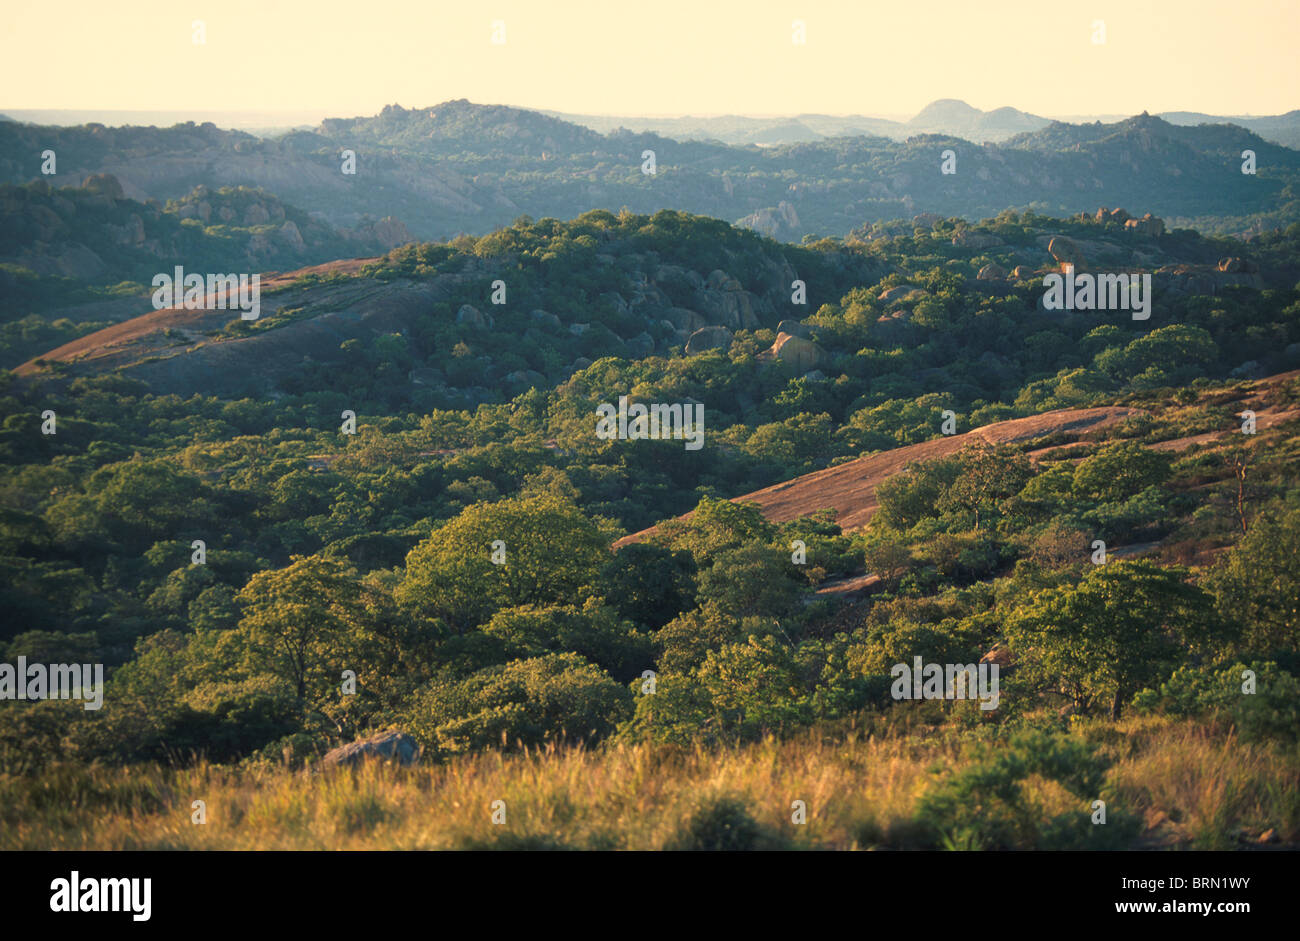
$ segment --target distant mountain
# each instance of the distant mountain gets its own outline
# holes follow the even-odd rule
[[[319,128],[270,139],[193,123],[167,128],[46,127],[0,123],[0,182],[22,183],[41,178],[39,154],[47,148],[57,151],[59,173],[47,182],[78,185],[90,174],[112,174],[132,200],[181,198],[196,187],[259,187],[342,228],[354,229],[386,216],[402,220],[417,238],[430,239],[490,231],[521,216],[569,218],[595,208],[650,213],[669,207],[745,224],[781,240],[844,235],[862,224],[928,213],[982,218],[1012,207],[1063,216],[1102,205],[1140,207],[1176,225],[1192,224],[1209,231],[1236,232],[1285,225],[1300,219],[1295,186],[1300,180],[1300,154],[1232,125],[1177,126],[1146,114],[1108,125],[1048,122],[1010,136],[1012,129],[1044,120],[1009,109],[985,113],[956,101],[937,103],[909,122],[899,140],[864,134],[787,143],[732,145],[713,140],[678,140],[648,131],[618,129],[605,134],[539,112],[456,100],[417,110],[391,106],[376,116],[325,120]],[[839,119],[807,115],[766,136],[822,134]],[[1002,142],[974,145],[969,138],[925,129],[946,122],[958,122],[978,134],[1008,134]],[[1253,178],[1240,174],[1240,152],[1255,149],[1261,171]],[[940,154],[950,148],[959,156],[955,175],[940,174]],[[344,172],[344,151],[356,153],[356,174]],[[655,173],[643,172],[646,151],[654,152]]]
[[[932,133],[960,137],[978,142],[998,141],[1023,132],[1036,130],[1049,124],[1050,120],[1006,107],[987,112],[973,107],[961,100],[943,99],[931,103],[907,123],[906,128],[915,133]]]
[[[1282,115],[1253,117],[1249,116],[1216,116],[1193,112],[1165,112],[1158,116],[1173,124],[1191,126],[1206,124],[1233,124],[1251,131],[1269,141],[1293,148],[1300,148],[1300,110],[1293,110]]]
[[[324,120],[319,129],[320,136],[408,149],[431,155],[453,155],[468,152],[484,154],[505,154],[538,158],[548,155],[581,153],[604,149],[606,142],[603,136],[587,128],[534,111],[496,105],[477,105],[460,98],[426,109],[407,110],[398,105],[387,106],[377,116]]]

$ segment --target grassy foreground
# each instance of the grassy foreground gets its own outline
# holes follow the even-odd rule
[[[1085,748],[1102,763],[1108,819],[1104,827],[1093,824],[1090,799],[1068,786],[1073,769],[1057,780],[1033,770],[1007,771],[996,756],[1010,754],[1003,743],[964,741],[972,736],[847,733],[830,741],[811,736],[719,750],[623,745],[590,751],[570,748],[520,754],[480,753],[437,765],[405,769],[377,765],[318,774],[289,768],[198,765],[186,769],[53,766],[37,776],[0,775],[0,849],[693,849],[954,849],[1008,846],[1023,848],[1293,848],[1300,835],[1300,760],[1293,746],[1241,743],[1230,727],[1134,717],[1120,723],[1084,722],[1058,738],[1070,748]],[[806,825],[792,824],[792,803],[806,802]],[[206,825],[192,823],[194,800],[206,802]],[[492,824],[492,803],[505,801],[505,824]]]

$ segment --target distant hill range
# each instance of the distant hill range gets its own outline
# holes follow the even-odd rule
[[[1292,195],[1300,178],[1300,153],[1232,123],[1188,126],[1144,114],[1111,123],[1058,123],[1010,109],[983,112],[957,101],[935,102],[895,132],[873,119],[783,118],[763,129],[752,119],[735,119],[735,128],[769,138],[760,146],[625,129],[602,131],[541,112],[457,100],[414,110],[393,105],[374,116],[324,120],[317,128],[269,138],[192,123],[169,127],[43,126],[0,121],[0,182],[79,186],[91,174],[111,174],[135,201],[179,199],[197,187],[257,187],[340,228],[358,229],[390,216],[404,223],[415,237],[427,239],[486,233],[521,216],[569,218],[594,208],[650,213],[668,207],[733,221],[781,240],[844,235],[866,223],[933,214],[985,218],[1010,207],[1063,216],[1102,205],[1141,205],[1173,225],[1242,234],[1300,221],[1300,203]],[[57,153],[57,175],[41,177],[41,153],[49,148]],[[1241,174],[1241,152],[1257,153],[1258,175]],[[940,173],[941,153],[949,149],[957,155],[957,173]],[[343,153],[356,153],[356,174],[344,173]],[[729,119],[709,120],[715,136],[733,125]],[[646,150],[655,154],[655,174],[642,172]],[[1294,115],[1259,120],[1283,127]],[[784,142],[784,135],[809,135],[813,140]]]
[[[983,111],[957,99],[940,99],[929,104],[908,121],[868,115],[833,116],[816,114],[777,117],[713,116],[654,117],[587,115],[547,111],[542,112],[605,133],[621,128],[685,140],[716,140],[724,143],[769,145],[813,142],[833,137],[875,135],[901,141],[920,133],[956,136],[978,143],[1000,142],[1018,134],[1038,130],[1053,123],[1053,119],[1006,107]],[[1254,132],[1267,141],[1292,148],[1300,148],[1300,109],[1274,116],[1219,116],[1196,112],[1165,112],[1154,115],[1174,125],[1233,124]],[[1055,118],[1068,123],[1112,123],[1123,119],[1124,115],[1087,115]]]

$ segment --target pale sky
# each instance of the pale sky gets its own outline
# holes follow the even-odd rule
[[[416,109],[453,98],[579,113],[631,115],[732,114],[912,114],[935,98],[961,98],[984,110],[1006,105],[1049,116],[1190,110],[1218,114],[1276,114],[1300,107],[1300,0],[1104,0],[1064,4],[1030,0],[492,0],[485,2],[307,0],[66,0],[62,3],[9,4],[0,38],[0,108],[321,111],[338,116],[373,114],[390,102]],[[791,42],[794,20],[806,23],[806,45]],[[192,43],[193,20],[206,24],[206,45]],[[505,22],[505,44],[491,43],[494,20]],[[1105,44],[1092,42],[1097,20],[1104,21]]]

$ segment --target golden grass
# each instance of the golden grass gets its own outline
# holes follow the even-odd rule
[[[186,769],[53,767],[37,777],[0,776],[0,849],[449,849],[482,846],[649,850],[670,847],[700,805],[720,795],[737,797],[758,823],[796,848],[857,849],[909,845],[919,796],[945,772],[966,766],[976,758],[950,737],[868,737],[851,732],[835,741],[809,736],[720,750],[615,745],[596,750],[552,749],[522,754],[486,753],[461,757],[445,764],[405,769],[380,765],[316,774],[279,768],[230,768],[202,764]],[[1077,729],[1116,760],[1109,774],[1111,807],[1147,819],[1146,846],[1157,832],[1166,846],[1227,847],[1237,844],[1239,831],[1275,828],[1286,842],[1300,837],[1300,767],[1294,747],[1240,744],[1230,731],[1164,720],[1132,719],[1120,724],[1084,723]],[[1027,804],[1049,814],[1077,808],[1058,786],[1027,780]],[[807,803],[807,825],[790,822],[795,799]],[[191,823],[193,800],[206,801],[207,824]],[[506,825],[491,823],[491,804],[505,800]]]

